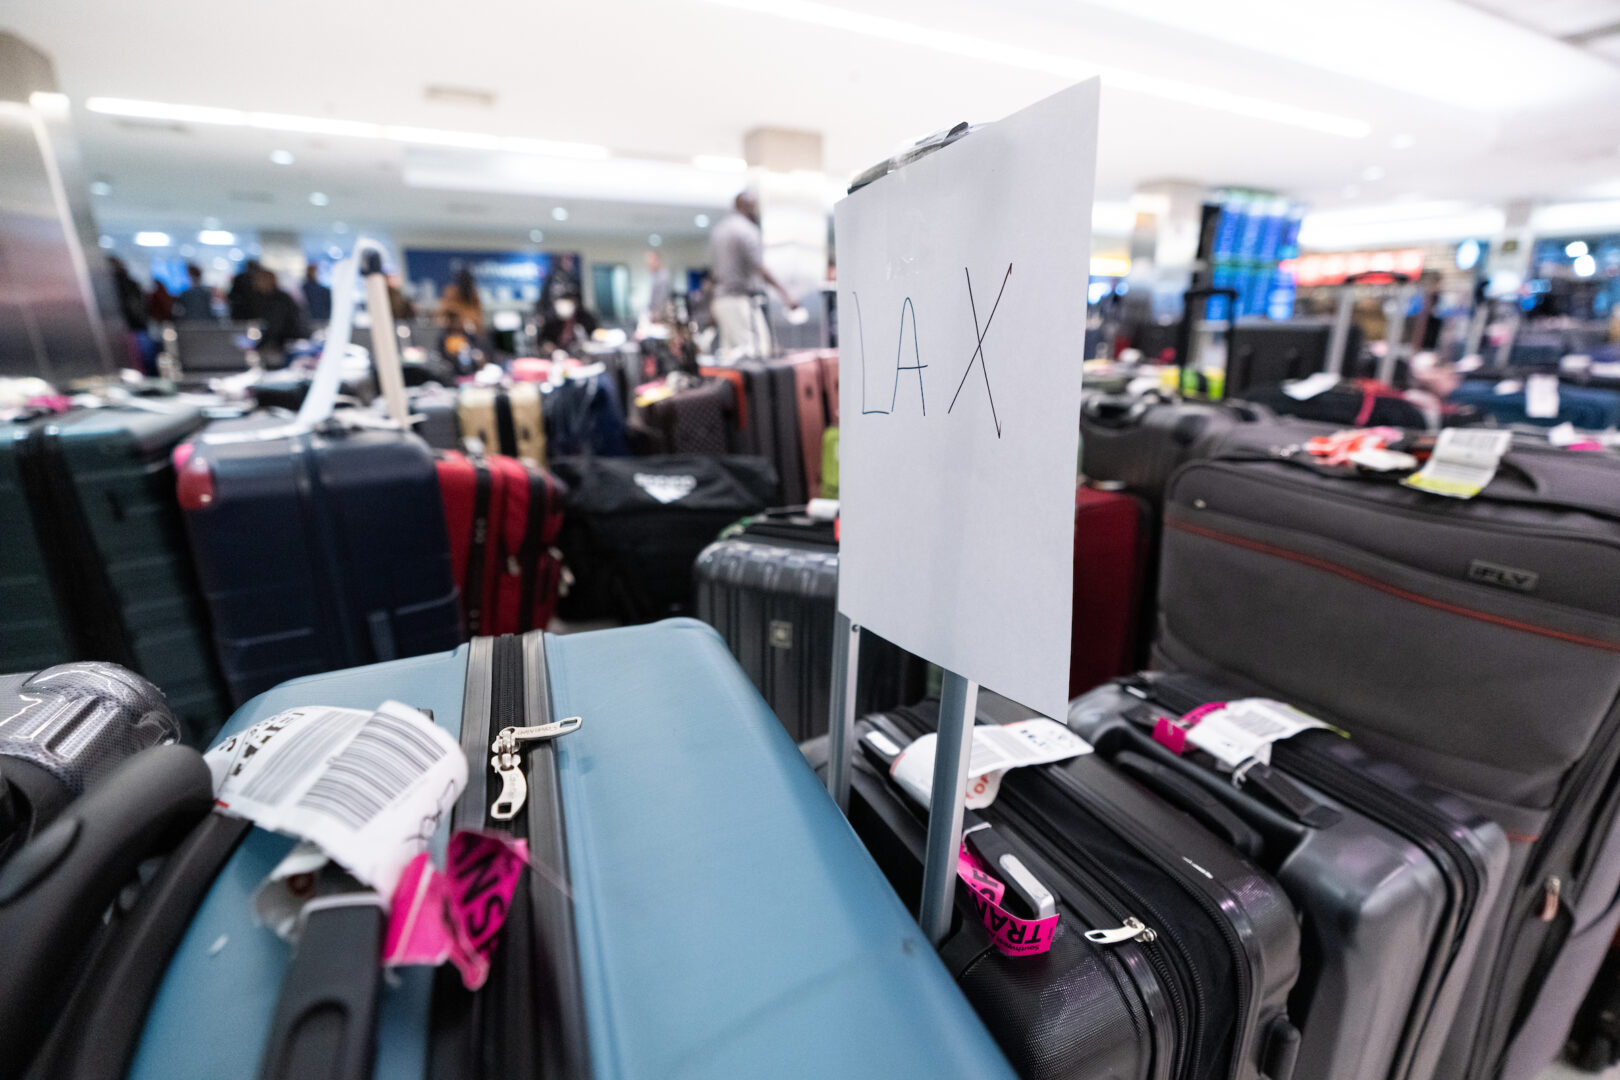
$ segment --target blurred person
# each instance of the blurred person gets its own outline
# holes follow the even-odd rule
[[[414,304],[408,296],[402,291],[400,279],[397,274],[389,274],[386,279],[391,315],[396,323],[407,322],[416,319],[416,309]]]
[[[117,256],[109,256],[108,263],[112,275],[120,313],[130,331],[144,334],[148,328],[148,319],[144,294],[139,284],[131,276],[125,263]]]
[[[652,322],[667,322],[672,316],[672,288],[670,271],[662,264],[661,254],[655,249],[649,249],[645,257],[646,265],[650,275],[649,297],[645,317]]]
[[[227,294],[227,303],[229,311],[229,318],[234,321],[248,321],[259,317],[256,308],[260,298],[254,283],[261,266],[257,259],[249,259],[232,279]]]
[[[445,287],[438,310],[437,319],[440,325],[453,329],[458,329],[471,336],[476,336],[483,331],[484,317],[481,301],[475,279],[470,270],[463,268],[458,270],[453,281]]]
[[[149,320],[162,323],[174,321],[174,298],[163,281],[155,279],[153,288],[146,298],[146,313]]]
[[[280,288],[274,274],[261,266],[252,277],[256,317],[262,321],[261,348],[274,353],[283,353],[289,342],[309,337],[309,329],[303,310],[291,296]]]
[[[548,355],[558,350],[574,352],[583,347],[599,325],[597,318],[584,306],[583,302],[571,296],[564,295],[557,298],[552,306],[551,315],[543,320],[538,335],[541,355]]]
[[[330,320],[332,308],[332,294],[330,288],[318,281],[318,267],[312,262],[307,264],[304,279],[301,288],[305,303],[305,309],[310,320]]]
[[[733,211],[714,225],[711,231],[711,271],[715,282],[711,310],[719,335],[717,350],[723,355],[766,355],[770,350],[771,334],[762,306],[755,301],[763,298],[766,285],[777,291],[789,311],[798,310],[798,303],[764,265],[758,202],[754,193],[745,191],[735,198]]]
[[[541,287],[539,300],[536,305],[536,312],[543,324],[553,318],[557,301],[564,299],[574,300],[576,308],[583,302],[583,292],[576,257],[570,253],[558,256],[547,273]]]
[[[191,284],[176,299],[176,318],[183,321],[211,320],[214,316],[212,291],[202,284],[203,271],[195,264],[188,264],[186,269]]]

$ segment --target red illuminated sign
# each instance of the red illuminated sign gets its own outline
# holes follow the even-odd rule
[[[1367,273],[1400,273],[1415,279],[1423,273],[1424,253],[1420,248],[1389,251],[1313,254],[1281,262],[1279,269],[1292,274],[1297,285],[1306,286],[1339,284],[1352,276]]]

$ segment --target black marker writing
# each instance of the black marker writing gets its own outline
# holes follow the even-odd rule
[[[993,419],[999,440],[1002,431],[996,410],[983,349],[983,342],[992,322],[1013,267],[1010,262],[994,304],[982,328],[978,322],[969,269],[964,266],[964,272],[976,336],[976,347],[949,406],[947,412],[951,413],[975,361],[979,364],[985,383]]]
[[[926,416],[926,404],[922,372],[928,366],[921,362],[917,334],[917,327],[915,307],[909,296],[904,299],[901,308],[894,379],[891,395],[891,404],[888,410],[866,408],[865,395],[866,360],[864,348],[864,332],[858,293],[852,295],[856,303],[858,336],[860,343],[862,383],[862,413],[866,415],[892,415],[897,403],[898,385],[901,371],[917,371],[920,401],[923,415]],[[901,365],[907,312],[910,312],[913,343],[914,363],[910,365]]]

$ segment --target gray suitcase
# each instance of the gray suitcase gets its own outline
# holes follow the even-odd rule
[[[1408,773],[1329,731],[1302,732],[1273,748],[1271,764],[1223,774],[1197,751],[1180,756],[1154,740],[1154,726],[1206,703],[1233,697],[1212,683],[1182,674],[1146,673],[1101,686],[1070,703],[1068,723],[1116,768],[1197,817],[1278,878],[1302,916],[1302,971],[1290,1001],[1290,1015],[1302,1032],[1296,1075],[1344,1080],[1431,1080],[1477,957],[1487,912],[1501,892],[1509,845],[1500,828],[1454,795],[1423,785]]]
[[[1265,410],[1243,403],[1196,402],[1173,399],[1160,394],[1088,393],[1083,397],[1080,423],[1081,439],[1081,472],[1094,483],[1121,486],[1158,502],[1167,481],[1177,467],[1206,451],[1211,442],[1235,426],[1270,416]]]
[[[1464,796],[1503,826],[1512,844],[1506,886],[1487,928],[1484,949],[1437,1076],[1529,1080],[1553,1057],[1620,921],[1620,830],[1615,830],[1620,727],[1620,460],[1604,455],[1516,447],[1478,498],[1454,501],[1346,470],[1324,468],[1285,450],[1311,433],[1310,427],[1278,423],[1266,448],[1241,428],[1216,455],[1181,467],[1167,488],[1155,666],[1190,671],[1250,693],[1286,699],[1350,731],[1360,745]]]

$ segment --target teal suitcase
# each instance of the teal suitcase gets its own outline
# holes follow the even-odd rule
[[[374,707],[391,698],[425,711],[457,737],[470,762],[469,784],[429,848],[442,855],[450,828],[494,828],[490,801],[505,790],[491,767],[491,730],[582,717],[579,727],[525,751],[526,796],[512,824],[545,874],[525,874],[512,901],[488,983],[475,996],[462,989],[453,969],[400,968],[378,983],[375,1025],[348,1038],[375,1033],[375,1060],[358,1074],[388,1080],[562,1077],[613,1080],[684,1078],[1011,1078],[1009,1066],[790,738],[710,627],[680,619],[569,636],[542,634],[478,639],[453,651],[292,680],[248,702],[229,721],[226,736],[294,706]],[[287,971],[305,958],[252,919],[250,895],[294,842],[256,828],[242,841],[195,909],[147,1007],[130,1008],[140,986],[100,980],[101,973],[139,969],[128,950],[150,913],[135,912],[125,934],[88,974],[96,990],[65,1019],[82,1037],[49,1070],[62,1079],[125,1074],[133,1080],[245,1080],[262,1074]]]

